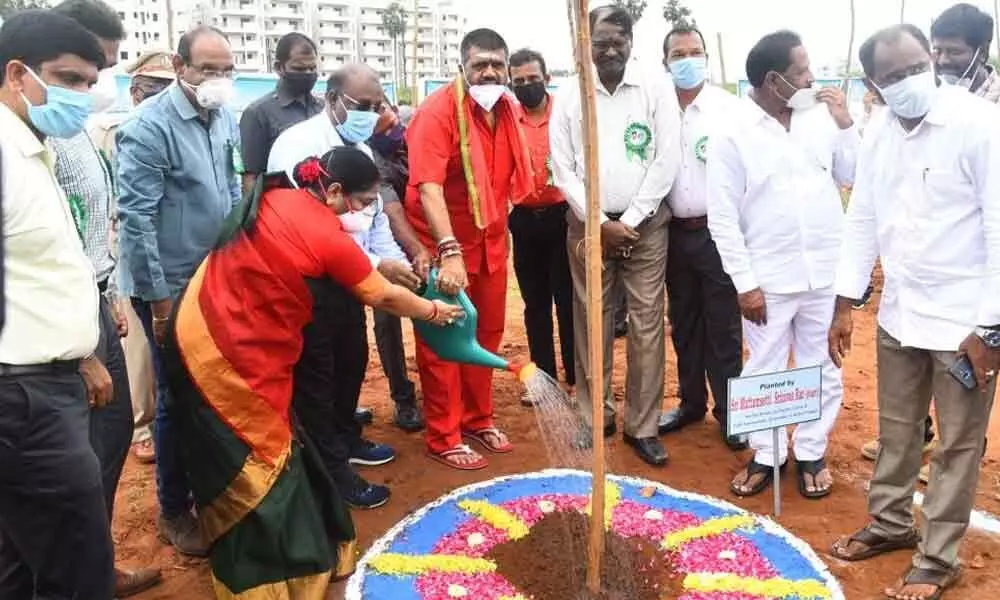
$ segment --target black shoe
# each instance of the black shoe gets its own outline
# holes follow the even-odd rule
[[[659,425],[658,430],[660,435],[664,435],[670,433],[678,431],[691,424],[703,421],[705,415],[696,415],[681,408],[676,408],[662,414],[659,420]]]
[[[344,490],[344,501],[350,506],[359,509],[374,509],[383,506],[389,501],[390,495],[390,491],[388,487],[369,483],[361,477],[355,474]]]
[[[742,451],[749,448],[749,444],[748,437],[744,435],[736,436],[727,436],[723,428],[722,435],[723,441],[731,451],[736,452]]]
[[[372,409],[368,408],[357,408],[354,414],[354,418],[356,423],[362,426],[370,425],[373,421],[373,413]]]
[[[627,435],[624,436],[625,442],[633,447],[640,458],[652,466],[664,466],[668,461],[669,457],[666,449],[657,437],[639,438],[634,438]]]
[[[588,427],[582,427],[573,443],[573,447],[578,450],[590,450],[593,446],[592,430]],[[617,424],[613,421],[604,426],[603,433],[605,438],[613,437],[617,432]]]
[[[424,428],[424,421],[419,409],[415,404],[401,404],[396,407],[394,423],[398,428],[406,432],[411,433],[422,431]]]

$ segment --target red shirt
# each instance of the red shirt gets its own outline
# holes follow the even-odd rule
[[[520,121],[528,145],[535,177],[535,193],[514,204],[527,207],[538,208],[550,206],[562,203],[566,200],[561,190],[554,185],[551,167],[551,155],[548,126],[553,104],[553,99],[551,95],[547,97],[545,112],[540,117],[530,114],[525,110],[521,111]]]
[[[454,87],[449,85],[441,88],[428,97],[416,112],[406,134],[409,157],[409,182],[405,204],[408,218],[425,246],[434,251],[436,247],[436,240],[432,239],[420,199],[419,186],[424,183],[434,183],[442,185],[454,236],[462,246],[467,272],[474,275],[480,273],[483,267],[490,275],[504,267],[508,256],[507,220],[506,215],[481,230],[476,226],[469,205],[469,197],[459,149],[459,132],[454,99]],[[473,117],[469,124],[475,129],[483,142],[485,158],[496,198],[510,198],[514,160],[496,160],[494,144],[497,137],[486,121],[484,111],[467,95],[464,101],[470,104]],[[495,109],[500,119],[499,111],[512,109],[513,103],[499,102]]]

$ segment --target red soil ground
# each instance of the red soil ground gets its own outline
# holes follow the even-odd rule
[[[848,600],[883,599],[882,590],[904,571],[910,556],[904,552],[857,565],[832,559],[826,551],[836,538],[861,526],[866,519],[865,488],[873,465],[860,457],[860,446],[876,433],[874,309],[872,305],[855,315],[855,346],[844,371],[845,385],[844,407],[832,439],[828,462],[837,479],[834,495],[819,503],[802,499],[795,490],[793,477],[787,475],[783,489],[784,513],[779,523],[812,545],[841,581]],[[548,468],[548,460],[532,412],[520,406],[521,387],[511,374],[499,373],[495,381],[497,423],[508,432],[517,449],[509,456],[493,458],[488,470],[463,474],[427,460],[421,434],[406,435],[391,426],[392,405],[373,345],[369,370],[360,402],[375,409],[375,424],[366,429],[367,437],[394,445],[400,458],[388,466],[365,471],[366,478],[392,486],[393,498],[387,506],[375,511],[355,513],[360,548],[366,548],[396,522],[414,510],[457,487],[497,476]],[[156,508],[154,467],[140,466],[130,459],[120,486],[114,530],[120,564],[127,566],[159,565],[164,571],[165,584],[140,596],[139,600],[212,598],[211,581],[206,562],[182,559],[156,539]],[[662,470],[646,466],[619,438],[610,443],[607,454],[610,472],[649,478],[679,489],[713,495],[764,515],[771,513],[771,495],[739,501],[728,493],[728,482],[749,456],[733,454],[722,445],[715,424],[710,422],[664,438],[671,455],[671,464]],[[966,567],[961,583],[946,596],[955,600],[990,600],[1000,597],[1000,580],[993,571],[1000,566],[1000,538],[971,533],[960,552]],[[992,444],[981,475],[977,502],[978,508],[1000,515],[1000,419],[994,419],[991,431]],[[512,279],[508,302],[507,335],[502,353],[510,357],[527,355],[520,296]],[[615,394],[622,401],[625,365],[623,342],[616,343]],[[678,403],[674,358],[670,349],[666,408]],[[334,586],[327,597],[332,600],[343,598],[342,586]],[[412,357],[409,362],[412,380],[418,381]]]

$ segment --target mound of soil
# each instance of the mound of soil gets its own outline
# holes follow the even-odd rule
[[[551,514],[532,527],[530,534],[521,539],[498,545],[488,555],[498,566],[498,572],[519,589],[520,593],[533,600],[664,600],[680,598],[682,594],[681,582],[674,573],[668,557],[654,543],[638,538],[628,538],[609,532],[605,534],[605,551],[602,564],[602,592],[596,596],[587,590],[586,581],[589,527],[589,517],[576,512]]]

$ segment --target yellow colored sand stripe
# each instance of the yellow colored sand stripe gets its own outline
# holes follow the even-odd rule
[[[604,502],[605,528],[610,529],[614,510],[621,501],[622,494],[619,486],[612,482],[608,481],[605,486]],[[589,515],[591,514],[591,501],[586,505],[584,512]]]
[[[770,598],[794,598],[798,600],[824,600],[830,598],[831,594],[827,586],[819,580],[811,579],[793,581],[781,578],[763,579],[758,579],[727,574],[711,574],[700,573],[687,575],[684,580],[684,588],[689,591],[694,591],[708,593],[714,592],[731,593],[739,593]]]
[[[673,532],[667,535],[660,545],[666,550],[672,550],[694,540],[740,529],[748,529],[753,527],[755,523],[754,517],[747,515],[735,515],[707,520],[700,524]]]
[[[381,554],[372,559],[371,567],[380,573],[399,576],[418,575],[434,571],[448,573],[459,573],[471,575],[496,572],[496,564],[489,560],[453,555],[423,555]]]
[[[520,518],[504,509],[485,501],[469,500],[463,500],[458,503],[459,507],[466,512],[479,518],[494,527],[506,532],[510,540],[518,540],[528,535],[529,527]]]

